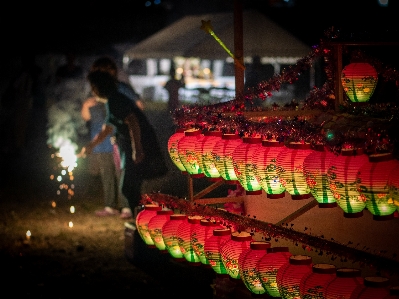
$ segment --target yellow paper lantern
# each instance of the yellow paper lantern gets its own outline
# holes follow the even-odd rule
[[[367,102],[372,96],[378,81],[378,75],[375,69],[371,64],[364,62],[354,62],[344,67],[341,73],[341,82],[344,90],[350,101],[355,103],[360,102]]]
[[[181,251],[180,246],[178,241],[177,230],[180,224],[187,220],[187,215],[181,214],[173,214],[169,217],[170,219],[162,226],[162,235],[165,245],[166,249],[173,258],[178,261],[186,261]]]
[[[149,220],[148,224],[148,228],[151,238],[152,239],[155,246],[162,252],[167,252],[165,244],[162,235],[162,229],[164,224],[170,219],[170,215],[173,214],[173,210],[165,209],[163,210],[156,211],[156,215]]]

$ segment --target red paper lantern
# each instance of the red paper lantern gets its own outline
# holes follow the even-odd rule
[[[262,241],[252,241],[250,244],[250,248],[242,252],[239,257],[239,270],[240,276],[245,285],[251,293],[256,294],[262,294],[266,293],[266,291],[262,284],[258,275],[259,271],[257,267],[258,262],[263,256],[263,255],[267,254],[267,250],[272,245],[268,242]]]
[[[201,216],[188,216],[187,219],[180,224],[177,230],[177,236],[180,249],[183,254],[184,258],[192,265],[202,265],[199,256],[195,252],[193,246],[191,237],[193,233],[195,227],[200,225]]]
[[[136,226],[140,236],[145,243],[146,244],[150,247],[155,248],[155,245],[153,240],[152,239],[148,228],[148,224],[152,217],[156,216],[157,212],[157,211],[162,210],[162,207],[158,205],[153,204],[149,204],[144,206],[144,209],[140,211],[137,215],[136,220]]]
[[[292,200],[299,200],[308,198],[311,196],[309,187],[307,185],[305,176],[303,172],[303,164],[305,159],[309,154],[313,152],[309,143],[290,142],[279,154],[276,159],[277,171],[281,181],[284,186],[286,190],[291,196]]]
[[[365,198],[359,191],[357,187],[357,175],[359,170],[364,164],[368,162],[368,156],[360,149],[356,150],[350,149],[342,149],[340,155],[338,156],[330,163],[328,171],[328,178],[330,186],[330,189],[333,193],[338,206],[344,211],[344,217],[350,218],[362,217],[364,208],[366,207]]]
[[[223,243],[220,248],[220,251],[223,263],[227,271],[231,278],[236,279],[240,279],[239,266],[238,260],[241,253],[250,247],[250,242],[253,241],[251,234],[247,232],[233,232],[230,239]]]
[[[341,82],[344,90],[350,101],[355,102],[367,102],[372,96],[378,81],[378,75],[375,69],[371,64],[363,62],[357,62],[355,63],[351,63],[343,68],[341,75]]]
[[[329,282],[325,288],[325,298],[328,299],[337,299],[335,298],[349,299],[356,288],[363,285],[363,279],[361,276],[361,272],[359,269],[351,268],[337,268],[335,278]]]
[[[218,274],[228,274],[227,270],[224,266],[221,255],[220,250],[221,245],[226,241],[230,240],[231,232],[231,228],[222,228],[218,229],[214,229],[212,235],[206,239],[204,245],[204,249],[205,255],[210,265],[214,271]]]
[[[222,137],[222,131],[206,131],[201,139],[197,140],[195,147],[195,152],[197,153],[199,164],[202,170],[206,177],[213,181],[221,180],[222,178],[218,170],[215,165],[215,162],[213,156],[213,149],[215,145]]]
[[[331,152],[324,149],[324,146],[316,146],[313,152],[308,155],[305,159],[303,164],[306,181],[311,193],[318,203],[320,208],[329,208],[337,206],[336,201],[333,194],[330,189],[327,174],[329,164],[334,160],[336,156]]]
[[[195,144],[202,136],[201,131],[197,129],[191,129],[184,132],[185,135],[179,140],[178,145],[178,153],[179,157],[187,172],[191,177],[199,178],[205,176],[200,166],[195,149]]]
[[[178,143],[181,138],[184,137],[184,129],[179,129],[173,134],[172,134],[168,140],[167,146],[169,155],[171,159],[174,164],[182,173],[186,174],[187,172],[185,168],[180,159],[178,152]]]
[[[205,246],[205,240],[213,234],[213,230],[218,228],[220,229],[225,228],[217,221],[205,219],[200,219],[200,226],[195,226],[192,231],[191,242],[195,253],[199,256],[201,263],[205,265],[209,265],[209,261],[206,256],[204,248]]]
[[[364,278],[363,285],[356,288],[352,294],[351,299],[384,299],[390,295],[390,291],[389,286],[390,286],[390,282],[389,278],[377,276],[370,276]]]
[[[180,224],[187,220],[187,215],[181,214],[173,214],[169,216],[170,219],[163,225],[162,230],[162,235],[166,249],[173,258],[179,261],[186,261],[181,251],[180,246],[178,241],[177,230]]]
[[[170,215],[173,214],[173,210],[169,210],[165,209],[167,210],[162,210],[156,211],[156,215],[149,220],[148,224],[148,228],[151,238],[152,239],[154,244],[159,250],[163,252],[167,252],[165,243],[164,242],[162,234],[162,229],[164,224],[170,219]]]
[[[244,137],[242,143],[235,148],[232,155],[233,159],[234,169],[239,182],[246,192],[247,195],[257,195],[262,194],[262,188],[255,176],[256,165],[252,161],[252,157],[257,148],[261,147],[261,137]]]
[[[392,219],[397,208],[394,203],[389,193],[389,189],[388,182],[391,171],[399,168],[399,162],[393,158],[392,153],[386,153],[382,154],[369,155],[369,161],[362,166],[359,170],[357,178],[357,187],[362,195],[364,195],[366,199],[366,206],[368,210],[373,216],[373,220],[385,220]]]
[[[306,275],[312,271],[312,259],[310,256],[302,255],[292,255],[287,263],[280,267],[277,273],[276,279],[278,287],[280,293],[282,298],[289,299],[296,299],[301,298],[299,293],[301,279]]]
[[[300,282],[300,286],[299,290],[300,294],[300,298],[325,298],[326,285],[336,277],[335,272],[336,274],[336,266],[329,264],[314,264],[312,267],[312,271],[303,277]]]
[[[284,265],[289,262],[289,258],[293,255],[289,251],[289,247],[271,247],[266,250],[267,254],[263,255],[259,261],[257,265],[258,275],[263,286],[268,294],[273,297],[281,297],[278,287],[276,279],[277,273],[280,268]]]
[[[267,198],[281,198],[285,196],[285,188],[282,184],[280,180],[279,176],[277,172],[276,159],[278,154],[285,148],[284,143],[275,141],[270,141],[262,140],[262,147],[258,147],[254,153],[252,157],[252,161],[256,166],[255,171],[255,175],[257,180],[261,186],[263,190],[267,193]]]
[[[222,139],[217,142],[213,150],[214,155],[214,159],[215,165],[223,179],[229,182],[238,182],[238,178],[235,171],[233,161],[233,152],[237,146],[239,146],[243,142],[238,134],[223,134]]]

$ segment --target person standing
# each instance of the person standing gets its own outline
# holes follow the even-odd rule
[[[179,107],[180,103],[179,98],[179,89],[185,87],[185,83],[183,79],[177,79],[176,76],[176,70],[174,66],[172,66],[170,70],[170,79],[165,83],[164,87],[167,91],[169,96],[168,101],[168,110],[172,112]]]
[[[108,137],[94,148],[92,153],[89,158],[88,163],[89,173],[96,175],[100,174],[103,189],[104,201],[105,205],[103,209],[95,211],[96,215],[101,217],[106,216],[120,215],[121,219],[127,219],[132,217],[132,213],[126,198],[119,189],[120,174],[120,167],[114,156],[114,146],[117,146],[110,141],[112,137]],[[106,115],[106,110],[104,102],[97,101],[95,97],[90,97],[83,103],[81,113],[83,119],[90,124],[89,129],[91,138],[93,138],[101,131]],[[118,204],[121,208],[121,213],[120,210]]]

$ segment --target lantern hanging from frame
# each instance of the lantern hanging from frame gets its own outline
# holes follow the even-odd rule
[[[336,269],[335,278],[328,283],[325,289],[325,299],[348,298],[350,298],[352,294],[356,288],[363,285],[363,279],[361,276],[361,270],[354,268],[346,268],[345,267]]]
[[[366,207],[365,198],[359,191],[357,187],[357,175],[359,170],[364,164],[368,162],[368,156],[364,153],[362,149],[342,149],[340,155],[335,158],[330,164],[327,172],[330,189],[333,193],[338,206],[344,211],[344,217],[349,218],[357,218],[362,216],[364,208]]]
[[[388,186],[390,197],[391,197],[393,202],[396,207],[396,208],[399,213],[399,171],[396,170],[398,169],[393,169],[395,170],[390,171],[388,179]]]
[[[154,204],[149,204],[144,206],[144,209],[139,212],[136,217],[136,226],[139,234],[146,245],[150,247],[155,248],[155,246],[154,242],[151,237],[148,227],[148,224],[152,217],[156,216],[157,212],[158,211],[162,210],[162,207],[158,205]]]
[[[280,294],[282,298],[287,299],[294,299],[301,298],[299,291],[301,279],[306,275],[312,271],[312,257],[305,255],[292,255],[287,263],[280,267],[277,273],[276,279]]]
[[[350,299],[384,299],[390,296],[390,288],[389,290],[390,283],[390,279],[385,277],[379,276],[369,276],[364,278],[363,282],[363,286],[357,287],[353,292]]]
[[[231,278],[236,279],[240,279],[239,266],[238,262],[240,254],[247,249],[250,248],[250,242],[254,240],[251,234],[247,232],[240,232],[236,231],[231,233],[230,239],[225,242],[221,245],[220,250],[221,255],[224,266],[227,270],[227,272]]]
[[[187,172],[191,177],[197,178],[204,177],[204,174],[200,166],[195,149],[195,145],[196,141],[200,139],[204,135],[202,135],[200,130],[196,129],[189,129],[184,132],[185,135],[179,141],[177,146],[178,148],[178,153],[179,157]]]
[[[399,162],[393,157],[392,153],[385,153],[381,154],[377,154],[369,155],[369,161],[362,166],[359,170],[357,178],[357,187],[362,195],[366,197],[366,207],[373,216],[373,220],[385,220],[392,219],[397,208],[394,203],[392,198],[389,193],[389,189],[388,182],[391,171],[399,168]]]
[[[206,177],[210,179],[208,180],[215,181],[221,180],[223,179],[215,165],[215,162],[213,158],[213,149],[215,145],[222,137],[222,131],[206,131],[201,139],[197,140],[195,146],[195,152],[197,153],[197,157],[201,168]]]
[[[295,200],[308,199],[311,195],[310,190],[306,182],[305,176],[303,172],[303,164],[306,157],[313,152],[310,143],[291,142],[285,146],[285,147],[278,155],[276,159],[277,172],[286,190],[291,196],[292,199]]]
[[[342,69],[341,76],[341,81],[344,91],[350,100],[352,102],[357,103],[368,102],[373,94],[377,84],[378,80],[378,76],[377,72],[374,67],[370,64],[366,62],[354,62],[347,65]]]
[[[267,254],[267,250],[272,245],[268,242],[262,241],[252,241],[250,244],[250,248],[246,250],[241,253],[238,261],[239,263],[239,269],[240,277],[243,282],[249,291],[254,294],[260,295],[266,293],[266,290],[263,286],[258,275],[258,271],[257,266],[258,262],[263,256],[263,255]]]
[[[232,155],[233,159],[233,163],[235,172],[239,182],[246,192],[246,195],[257,195],[262,194],[262,188],[255,176],[256,166],[252,161],[252,157],[254,153],[258,148],[262,146],[262,140],[260,136],[258,137],[244,137],[242,143],[235,148]]]
[[[293,255],[289,252],[289,247],[280,246],[282,247],[273,247],[266,249],[267,253],[258,261],[257,267],[258,271],[258,275],[263,286],[268,294],[272,297],[281,297],[278,287],[276,279],[277,273],[280,267],[284,265],[289,262],[289,258]]]
[[[220,248],[223,243],[230,240],[231,232],[231,228],[223,228],[219,229],[214,229],[211,236],[205,240],[204,249],[205,255],[210,265],[214,271],[218,274],[228,274],[227,270],[224,265],[221,257]]]
[[[239,146],[243,142],[238,134],[223,134],[222,139],[217,142],[214,147],[213,152],[213,156],[216,168],[217,168],[220,174],[226,182],[236,184],[234,183],[239,183],[238,178],[235,171],[233,161],[233,152],[237,146]]]
[[[316,145],[313,152],[308,155],[305,159],[303,165],[306,181],[311,193],[318,203],[319,208],[331,208],[337,206],[336,201],[333,194],[330,189],[328,180],[327,175],[328,167],[331,162],[335,157],[335,156],[332,152],[325,149],[323,145]]]
[[[170,219],[170,215],[174,213],[173,210],[168,209],[164,209],[162,210],[156,211],[156,215],[149,220],[148,224],[148,228],[151,238],[152,239],[155,246],[156,247],[162,252],[167,252],[165,243],[164,242],[162,235],[162,229],[164,224]]]
[[[279,176],[277,172],[276,159],[278,154],[285,148],[282,142],[266,140],[262,140],[262,146],[257,148],[252,157],[252,161],[256,166],[255,171],[255,175],[257,180],[267,195],[267,198],[273,198],[271,199],[281,198],[285,196],[285,188],[282,184],[280,180]]]
[[[199,256],[195,253],[191,239],[192,234],[194,227],[200,225],[200,220],[204,217],[195,215],[196,216],[188,216],[187,219],[180,224],[177,230],[177,236],[180,249],[183,254],[184,258],[192,265],[202,265]]]
[[[186,261],[181,251],[180,246],[178,241],[177,230],[180,224],[187,220],[187,215],[183,214],[173,214],[169,216],[169,221],[165,222],[162,228],[162,235],[166,249],[173,258],[178,261]]]
[[[168,140],[167,147],[169,155],[172,161],[177,168],[184,174],[188,173],[187,172],[183,164],[180,159],[178,152],[178,143],[181,138],[184,137],[184,133],[185,129],[179,129],[173,134],[172,134]]]
[[[326,288],[329,282],[333,280],[336,276],[336,267],[331,264],[327,264],[322,263],[318,264],[313,264],[311,272],[307,274],[301,279],[299,288],[300,298],[325,298],[325,294]]]

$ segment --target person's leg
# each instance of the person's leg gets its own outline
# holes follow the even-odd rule
[[[142,179],[138,176],[136,168],[132,160],[131,159],[127,159],[124,170],[123,170],[121,178],[122,187],[121,189],[124,196],[126,196],[131,211],[134,211],[136,207],[140,206],[141,197]]]
[[[104,202],[105,206],[117,209],[117,193],[118,189],[116,183],[117,185],[117,179],[115,173],[115,166],[112,153],[110,152],[108,153],[100,153],[99,156],[98,162],[100,165],[100,171],[103,187],[104,198]]]

